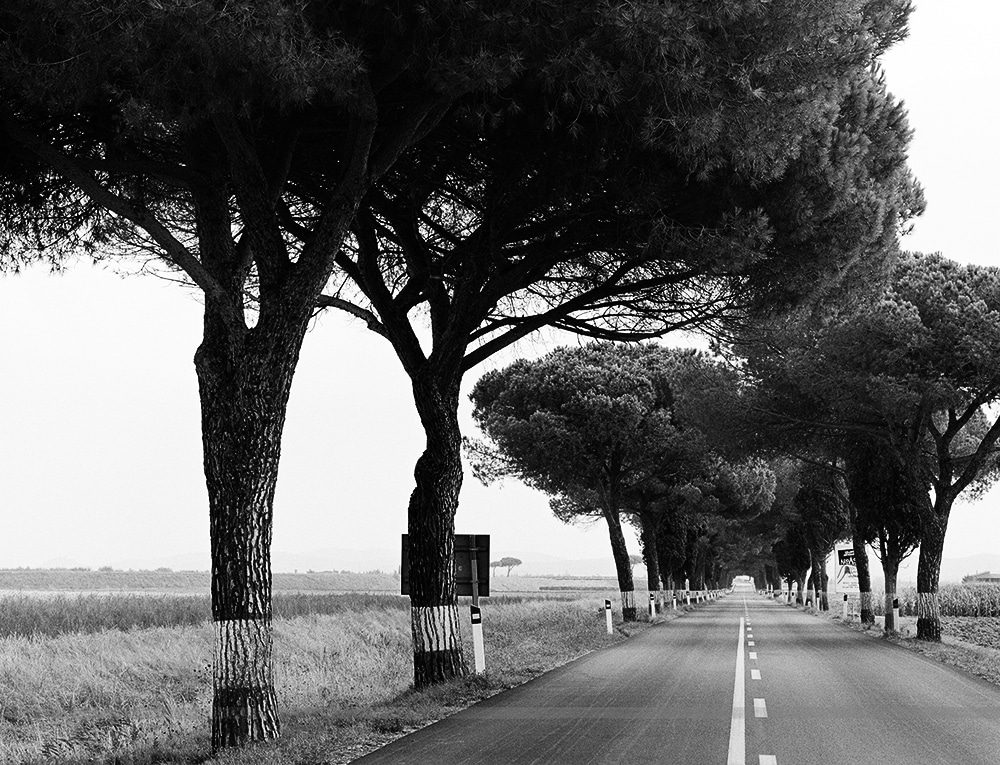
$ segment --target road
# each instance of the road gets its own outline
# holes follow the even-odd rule
[[[355,762],[365,765],[595,765],[604,763],[710,765],[997,765],[1000,761],[1000,688],[903,649],[753,594],[734,594],[708,604],[611,648],[598,651],[396,741]]]

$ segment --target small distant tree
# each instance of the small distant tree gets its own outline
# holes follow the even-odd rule
[[[512,569],[522,564],[521,560],[514,557],[503,557],[499,563],[499,565],[507,569],[507,576],[509,577]]]
[[[502,561],[494,561],[490,563],[491,570],[493,568],[493,576],[496,576],[496,570],[503,567],[504,565]]]

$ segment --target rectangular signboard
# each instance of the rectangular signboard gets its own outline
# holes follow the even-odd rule
[[[489,557],[489,535],[456,534],[454,540],[454,567],[457,596],[473,596],[473,580],[472,557],[476,558],[476,583],[479,597],[489,597],[490,562]],[[401,594],[409,595],[409,558],[408,535],[402,534],[401,577]]]
[[[853,545],[836,545],[835,552],[836,567],[835,576],[835,592],[843,594],[861,594]]]

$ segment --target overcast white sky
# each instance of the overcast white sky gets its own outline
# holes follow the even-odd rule
[[[207,502],[202,473],[197,389],[192,358],[200,338],[201,306],[187,289],[149,277],[123,277],[83,263],[58,276],[39,268],[0,279],[0,567],[45,565],[57,562],[96,566],[123,562],[170,565],[170,557],[194,554],[208,568]],[[276,502],[273,550],[283,553],[307,553],[324,548],[396,550],[406,523],[406,506],[422,436],[404,375],[385,341],[338,315],[320,320],[306,339],[290,400]],[[1000,60],[994,36],[1000,25],[1000,4],[985,0],[923,0],[912,19],[910,39],[889,54],[884,62],[890,89],[906,101],[915,131],[910,161],[928,196],[928,209],[906,246],[911,250],[935,251],[960,261],[1000,265],[992,223],[995,179],[999,176],[994,95]],[[571,528],[553,519],[544,497],[513,482],[486,489],[467,476],[456,526],[460,532],[491,533],[494,556],[538,552],[570,559],[611,557],[604,527]],[[999,490],[975,504],[960,504],[953,513],[944,557],[1000,552]],[[463,402],[463,424],[471,432],[468,401]],[[501,367],[514,359],[511,352],[491,363]],[[324,567],[347,567],[332,559]]]

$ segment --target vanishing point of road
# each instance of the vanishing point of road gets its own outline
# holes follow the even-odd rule
[[[993,765],[1000,763],[1000,688],[899,647],[758,596],[736,593],[645,631],[624,643],[593,653],[398,740],[358,760],[363,765],[575,765],[669,763],[692,765]]]

